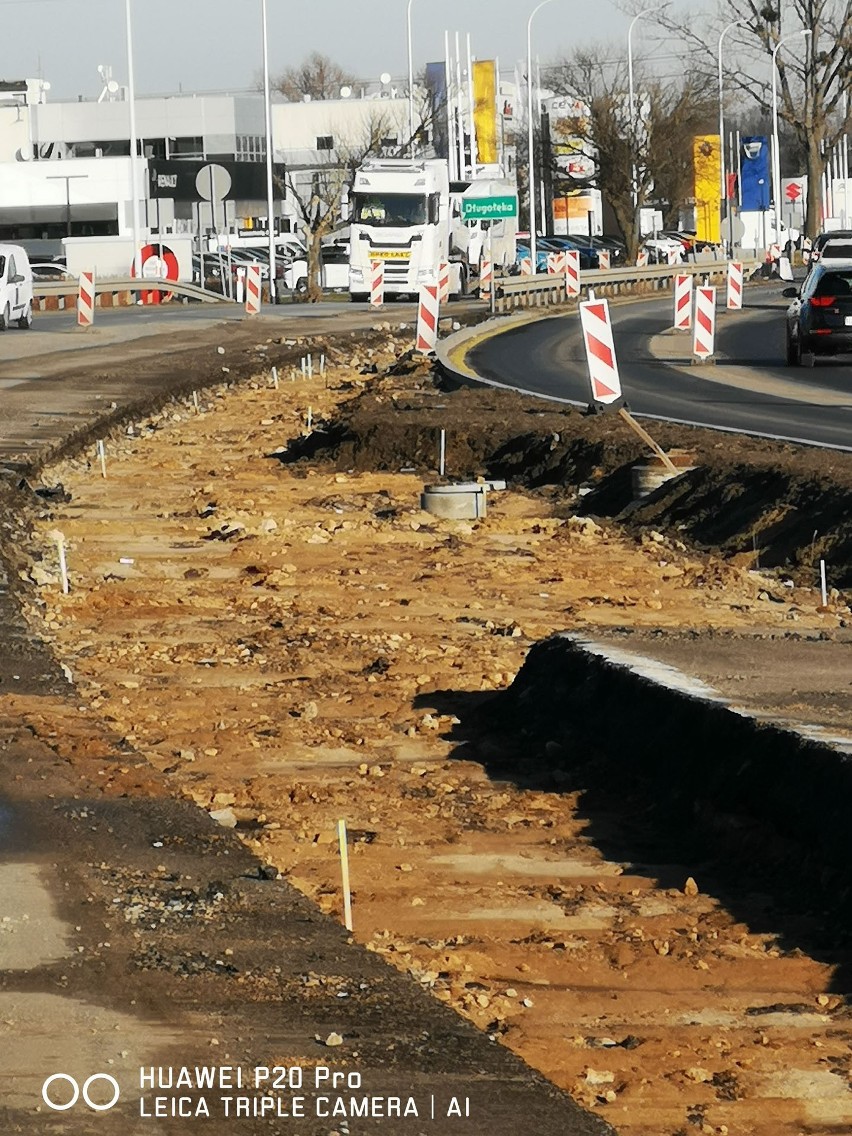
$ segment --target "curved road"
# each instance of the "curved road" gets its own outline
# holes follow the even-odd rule
[[[636,415],[852,450],[852,365],[847,358],[818,360],[813,370],[784,366],[784,312],[789,301],[781,297],[781,283],[748,287],[742,312],[717,311],[717,364],[690,365],[691,337],[685,333],[671,333],[672,297],[610,306],[614,337],[625,400]],[[574,314],[518,327],[480,342],[467,353],[468,364],[483,378],[546,398],[588,405],[591,397],[578,315]]]

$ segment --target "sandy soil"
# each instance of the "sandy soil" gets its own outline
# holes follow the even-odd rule
[[[419,509],[420,478],[396,470],[345,472],[317,464],[283,465],[278,457],[291,439],[330,419],[338,402],[366,381],[363,358],[353,370],[338,362],[326,379],[205,393],[199,407],[170,408],[127,435],[108,439],[106,479],[91,453],[47,473],[72,495],[37,526],[29,612],[71,672],[86,712],[138,749],[180,794],[208,810],[326,911],[342,912],[335,824],[345,818],[349,830],[355,936],[630,1136],[708,1132],[784,1136],[848,1131],[852,1125],[852,1029],[844,997],[833,988],[835,958],[817,957],[737,918],[707,886],[699,864],[649,861],[641,866],[607,858],[593,838],[581,791],[545,792],[490,778],[475,747],[453,744],[456,710],[510,684],[532,642],[562,628],[693,631],[783,637],[794,622],[798,636],[833,640],[850,616],[841,596],[822,609],[815,590],[792,587],[661,534],[638,536],[576,516],[549,495],[512,490],[491,495],[488,517],[478,522],[439,521]],[[58,585],[55,532],[65,538],[72,589],[64,596]],[[393,343],[368,358],[383,367],[399,353]],[[600,814],[593,828],[619,825],[619,814]],[[51,727],[34,713],[29,726],[39,735]]]

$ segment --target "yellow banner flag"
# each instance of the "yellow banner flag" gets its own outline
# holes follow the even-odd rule
[[[478,163],[483,164],[495,164],[498,160],[497,127],[496,86],[497,81],[495,60],[483,60],[473,62],[474,116]]]
[[[694,137],[693,151],[696,240],[717,244],[721,241],[720,225],[721,205],[721,160],[720,139],[718,135],[707,135]]]

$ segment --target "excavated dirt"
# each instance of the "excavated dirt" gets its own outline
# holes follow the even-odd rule
[[[706,677],[737,689],[746,675],[771,671],[755,709],[795,690],[786,716],[842,729],[850,724],[849,607],[839,591],[822,607],[812,568],[821,555],[830,561],[832,584],[850,578],[850,457],[660,428],[660,441],[694,448],[704,468],[618,522],[601,518],[624,510],[624,463],[642,451],[619,423],[500,394],[441,390],[391,342],[371,356],[337,360],[327,378],[207,390],[199,405],[176,404],[107,440],[107,478],[89,451],[42,472],[71,499],[39,500],[32,536],[21,536],[20,590],[30,626],[47,640],[76,683],[79,713],[110,733],[123,752],[138,752],[175,795],[208,811],[326,912],[342,912],[335,825],[343,817],[349,827],[355,937],[626,1134],[746,1133],[761,1136],[840,1133],[852,1127],[852,1023],[846,1001],[847,936],[831,920],[831,879],[800,906],[782,884],[797,854],[767,830],[750,834],[753,857],[736,856],[737,840],[688,840],[691,819],[654,806],[646,788],[613,767],[588,739],[566,765],[563,738],[524,734],[490,713],[488,700],[510,686],[532,644],[563,628],[692,650],[708,641],[719,654]],[[444,427],[450,475],[509,475],[510,490],[490,494],[488,516],[476,522],[441,521],[418,508],[424,473],[434,480],[438,430]],[[32,735],[62,749],[61,726],[32,698],[17,708]],[[798,673],[799,648],[809,650],[834,685],[824,703]],[[72,588],[65,596],[58,585],[54,531],[65,537]],[[127,769],[111,761],[99,784],[121,794]]]

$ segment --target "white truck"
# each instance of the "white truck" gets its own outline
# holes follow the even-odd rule
[[[380,260],[384,265],[384,291],[386,297],[415,296],[422,285],[436,283],[440,262],[450,263],[450,296],[456,298],[475,289],[481,257],[488,256],[490,241],[492,262],[507,266],[514,261],[517,218],[517,190],[511,183],[494,178],[450,185],[446,159],[370,159],[356,171],[349,198],[350,245],[349,260],[349,290],[352,301],[367,301],[370,293],[371,261]],[[487,217],[487,207],[472,211],[484,218],[464,223],[462,199],[469,196],[487,198],[491,195],[502,201],[513,199],[514,208],[505,207],[510,216]]]
[[[764,212],[758,211],[740,212],[734,223],[734,243],[745,249],[759,251],[768,249],[774,244],[778,244],[783,251],[788,241],[797,242],[800,234],[799,229],[790,229],[781,220],[778,233],[776,230],[774,209],[770,209]],[[727,222],[722,223],[723,236],[727,236]]]

